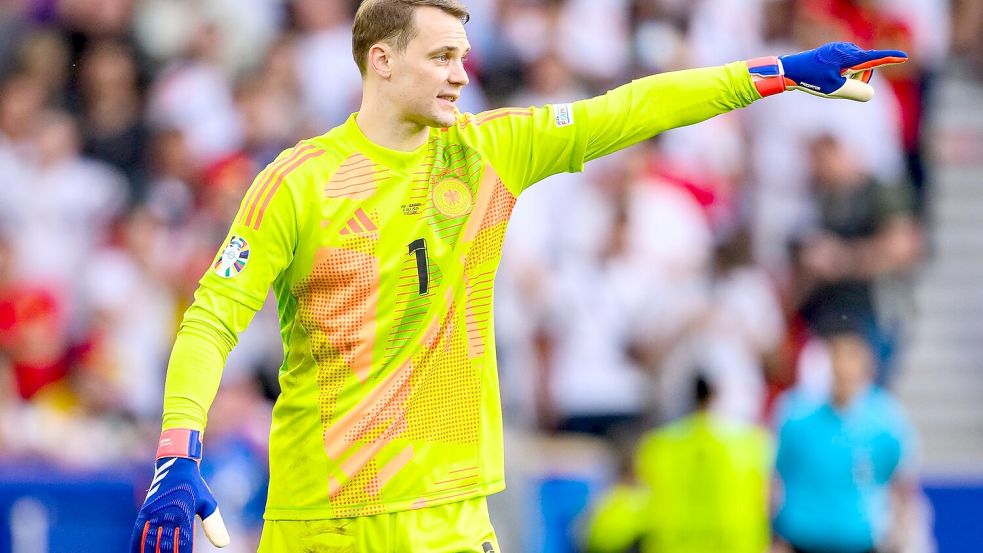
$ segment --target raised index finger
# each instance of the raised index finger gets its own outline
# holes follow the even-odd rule
[[[908,60],[908,56],[905,52],[898,50],[868,50],[859,55],[862,59],[861,63],[851,66],[849,70],[860,70],[869,69],[880,66],[903,63]]]

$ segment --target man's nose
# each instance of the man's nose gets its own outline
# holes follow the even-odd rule
[[[458,61],[453,64],[453,69],[449,77],[449,82],[454,85],[465,86],[469,83],[469,78],[464,67],[463,61]]]

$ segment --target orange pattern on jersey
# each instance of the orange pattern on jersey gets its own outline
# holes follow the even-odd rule
[[[250,218],[255,208],[256,198],[260,191],[264,191],[270,176],[277,167],[281,166],[291,157],[298,154],[298,149],[295,147],[284,151],[279,155],[259,173],[245,194],[240,210],[236,217],[239,222],[246,224],[247,215]],[[310,145],[305,145],[305,148],[314,148]]]
[[[364,243],[360,249],[365,251],[328,247],[318,251],[310,276],[295,287],[293,292],[299,303],[301,320],[311,337],[312,345],[319,367],[335,366],[335,351],[360,381],[365,381],[372,368],[372,354],[375,338],[375,321],[380,269],[378,260],[371,252],[375,240],[360,238]],[[336,378],[344,379],[347,374],[338,374]]]
[[[409,445],[399,453],[378,471],[378,476],[379,488],[384,487],[389,480],[394,476],[412,459],[414,454],[412,445]]]
[[[493,120],[508,116],[532,116],[533,112],[531,108],[501,108],[479,114],[475,119],[476,124],[479,126],[489,122]]]
[[[475,239],[480,231],[502,224],[507,224],[516,201],[516,197],[509,191],[492,167],[486,166],[472,216],[468,221],[462,236],[462,240],[471,241]]]
[[[242,222],[246,225],[258,230],[260,226],[267,207],[286,176],[309,160],[324,155],[324,151],[310,144],[306,144],[295,148],[290,155],[268,168],[263,177],[258,179],[247,196],[246,204],[248,208],[242,208]]]
[[[381,486],[377,475],[379,470],[376,459],[368,458],[361,470],[344,482],[339,482],[330,478],[328,484],[333,511],[347,518],[361,516],[369,516],[385,512],[385,508],[380,501]]]
[[[479,126],[488,122],[507,116],[512,116],[531,117],[533,114],[533,108],[526,108],[506,107],[482,112],[476,115],[468,113],[462,115],[458,118],[457,123],[458,127],[463,129],[471,125]]]
[[[331,423],[324,431],[325,450],[330,458],[337,461],[347,453],[353,444],[366,441],[371,442],[388,441],[405,431],[406,422],[404,405],[409,396],[409,383],[412,370],[409,362],[393,371],[380,382],[370,382],[371,391],[356,405],[343,416],[337,419],[332,418]]]
[[[488,167],[483,178],[481,190],[475,212],[464,233],[464,239],[474,239],[465,263],[466,302],[465,307],[469,352],[472,358],[478,357],[484,354],[492,319],[493,292],[495,272],[486,268],[482,273],[481,265],[490,260],[497,259],[501,250],[509,218],[516,202],[516,198],[505,186],[492,168]]]
[[[479,357],[485,353],[485,338],[491,322],[491,314],[495,273],[489,270],[472,278],[465,276],[466,296],[466,325],[468,340],[469,357],[474,358]]]
[[[378,166],[373,161],[362,154],[355,152],[338,167],[325,187],[325,196],[333,198],[346,198],[359,199],[366,198],[374,194],[379,183],[389,177],[391,171],[387,168]]]
[[[410,382],[413,371],[409,362],[385,377],[382,382],[361,385],[370,387],[368,395],[338,420],[325,427],[324,437],[325,451],[332,460],[338,462],[342,479],[335,477],[329,478],[329,492],[335,509],[356,506],[359,514],[366,514],[378,508],[374,499],[378,499],[381,489],[412,457],[412,450],[404,450],[380,471],[377,467],[377,457],[380,451],[394,439],[402,437],[407,428],[406,403],[411,393]]]
[[[434,492],[450,492],[449,495],[434,497],[428,499],[418,498],[414,503],[414,508],[418,508],[423,507],[430,503],[434,503],[465,495],[472,492],[458,492],[458,490],[476,485],[479,478],[478,467],[474,466],[448,471],[446,476],[434,482],[435,488]]]
[[[465,332],[457,323],[458,307],[449,300],[453,297],[453,290],[445,289],[448,305],[446,313],[436,331],[436,341],[433,348],[420,348],[413,357],[414,372],[411,383],[412,393],[407,405],[408,417],[407,439],[444,443],[477,444],[479,430],[478,407],[480,400],[480,379],[468,355]]]
[[[346,226],[339,231],[339,235],[359,234],[369,232],[374,232],[378,230],[377,226],[369,217],[362,208],[357,208],[352,216],[348,221]]]
[[[427,154],[420,164],[421,169],[413,173],[412,187],[410,193],[406,199],[410,204],[417,203],[422,204],[427,201],[429,194],[431,179],[431,168],[436,157],[438,145],[440,141],[436,135],[430,137],[428,144],[428,150]]]

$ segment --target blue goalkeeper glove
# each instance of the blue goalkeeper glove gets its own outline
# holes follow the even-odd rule
[[[874,90],[868,83],[875,67],[902,63],[908,60],[907,53],[896,50],[865,50],[849,42],[832,42],[808,51],[784,56],[750,59],[748,65],[756,87],[763,97],[785,91],[795,89],[826,98],[842,98],[866,102],[874,96]]]
[[[158,448],[154,475],[143,506],[138,514],[131,539],[130,553],[193,553],[196,514],[200,517],[206,537],[217,547],[224,547],[230,543],[230,539],[214,496],[200,475],[199,465],[202,450],[199,431],[183,429],[173,429],[162,432]]]

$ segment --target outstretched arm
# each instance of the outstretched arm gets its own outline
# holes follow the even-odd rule
[[[463,126],[474,122],[489,143],[497,146],[487,153],[508,187],[516,194],[547,176],[560,172],[582,170],[584,163],[640,142],[669,129],[690,125],[747,105],[761,98],[790,90],[803,90],[819,96],[867,101],[874,95],[868,82],[875,67],[907,61],[906,53],[892,50],[863,50],[851,43],[828,43],[813,50],[780,57],[768,57],[736,62],[722,66],[663,73],[639,79],[596,97],[567,104],[556,104],[540,108],[495,110],[461,122]]]

